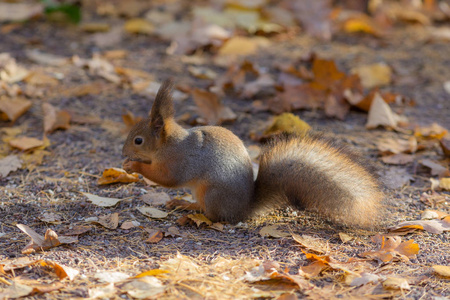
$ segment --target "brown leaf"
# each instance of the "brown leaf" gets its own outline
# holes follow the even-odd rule
[[[412,155],[400,153],[398,154],[396,154],[387,156],[383,156],[381,159],[385,164],[402,165],[404,165],[413,162],[415,157]]]
[[[419,245],[414,243],[414,240],[411,240],[404,242],[401,241],[401,237],[397,236],[382,236],[378,234],[373,237],[373,240],[380,244],[380,249],[372,251],[366,252],[360,254],[361,257],[366,257],[374,259],[385,263],[390,262],[395,258],[399,257],[400,258],[407,261],[419,252]]]
[[[11,146],[20,150],[25,151],[40,147],[44,145],[44,141],[35,138],[27,137],[21,137],[9,141],[10,146]]]
[[[139,176],[137,173],[129,174],[124,170],[120,168],[110,168],[104,170],[101,178],[99,178],[97,182],[99,185],[103,185],[115,183],[125,183],[138,182],[139,180]]]
[[[26,99],[22,98],[18,98],[12,99],[4,97],[0,97],[0,120],[8,120],[12,122],[16,121],[19,117],[29,110],[32,104],[32,102]]]
[[[327,243],[323,240],[319,238],[315,238],[311,236],[305,235],[301,235],[293,234],[292,236],[294,240],[298,243],[303,247],[312,251],[322,254],[328,251],[329,248]]]
[[[47,260],[39,260],[40,264],[45,267],[49,267],[53,269],[61,281],[67,277],[69,280],[73,280],[79,273],[79,271],[73,268],[67,266],[61,265],[55,262]]]
[[[197,227],[200,227],[201,224],[205,223],[205,224],[210,226],[213,224],[205,215],[201,214],[190,214],[189,213],[188,218],[196,223]]]
[[[276,238],[287,237],[291,235],[289,233],[278,230],[279,225],[275,224],[271,225],[265,226],[264,227],[260,229],[259,234],[263,237],[272,237]]]
[[[199,110],[199,112],[209,125],[218,125],[226,121],[232,121],[237,118],[236,114],[228,107],[222,104],[219,98],[216,94],[204,90],[198,89],[193,89],[192,94],[193,98]]]
[[[30,243],[22,250],[22,254],[28,254],[37,251],[47,250],[54,247],[58,246],[62,244],[66,244],[78,242],[78,240],[76,237],[62,236],[58,237],[58,236],[52,229],[47,229],[45,236],[41,236],[29,227],[25,225],[21,224],[17,224],[17,227],[28,235],[31,239]]]
[[[431,169],[431,175],[434,176],[438,175],[439,177],[450,176],[450,173],[447,167],[443,166],[440,164],[429,159],[425,159],[420,161],[421,164]]]
[[[152,206],[157,206],[166,204],[167,202],[171,200],[170,196],[167,193],[163,192],[159,192],[149,191],[148,193],[141,196],[140,199],[145,203]]]
[[[236,56],[238,55],[241,56],[254,54],[257,51],[259,47],[265,47],[269,45],[269,40],[265,38],[261,37],[251,37],[235,36],[226,41],[219,50],[217,54],[224,56],[229,56],[227,55]]]
[[[28,74],[24,79],[25,82],[32,85],[37,86],[55,86],[59,84],[59,81],[55,78],[46,74],[41,72],[33,71]]]
[[[15,171],[20,168],[21,168],[22,164],[22,161],[15,155],[10,155],[6,157],[1,159],[0,160],[0,175],[1,177],[5,177],[11,172]]]
[[[307,253],[302,250],[302,251],[306,256],[307,259],[313,261],[310,265],[304,266],[301,267],[299,271],[300,275],[302,275],[308,277],[308,278],[317,276],[318,275],[323,271],[330,268],[329,264],[330,260],[330,256],[318,256],[314,254],[310,253]]]
[[[104,215],[99,217],[97,222],[96,220],[95,223],[97,223],[105,227],[105,228],[113,230],[117,228],[118,227],[119,219],[119,215],[118,213],[114,213],[112,214]]]
[[[63,235],[72,236],[77,235],[81,235],[91,230],[92,228],[91,226],[77,225],[75,226],[66,228],[66,229],[61,232],[65,234]]]
[[[152,230],[147,232],[149,232],[149,238],[145,240],[145,242],[150,243],[157,243],[162,239],[164,235],[162,231],[158,230]]]
[[[50,133],[58,129],[62,129],[67,130],[70,126],[70,122],[71,116],[69,112],[62,110],[57,110],[55,107],[48,103],[43,103],[42,108],[44,115],[44,133]]]
[[[417,140],[415,137],[411,137],[407,140],[401,139],[396,139],[388,138],[382,139],[377,142],[377,147],[380,152],[384,155],[390,154],[409,153],[414,153],[416,152],[418,147]]]
[[[152,218],[160,219],[162,218],[166,218],[168,215],[169,214],[165,212],[152,207],[146,206],[141,206],[136,209],[146,216]]]
[[[447,217],[448,219],[445,218],[441,220],[440,219],[424,220],[419,220],[402,222],[395,226],[388,229],[392,232],[402,231],[406,228],[413,228],[416,230],[425,230],[431,233],[438,234],[442,233],[445,231],[450,231],[450,217]]]
[[[142,117],[135,117],[133,113],[128,110],[127,110],[125,114],[122,114],[122,119],[127,129],[126,128],[127,133],[133,126],[141,121],[142,121]]]
[[[131,229],[131,228],[139,226],[141,224],[137,221],[126,221],[121,224],[120,228],[126,230]]]

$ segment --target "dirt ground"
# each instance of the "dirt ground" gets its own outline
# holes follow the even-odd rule
[[[289,237],[278,238],[262,237],[258,232],[264,225],[279,224],[282,231],[319,237],[327,242],[332,256],[341,261],[376,248],[370,238],[378,232],[387,233],[386,228],[401,221],[418,219],[421,211],[430,207],[420,200],[421,194],[429,190],[429,173],[415,163],[402,168],[383,165],[378,159],[374,141],[381,137],[400,137],[401,133],[379,129],[370,131],[365,129],[367,114],[354,110],[342,121],[326,117],[322,111],[294,111],[315,129],[334,134],[339,139],[354,146],[377,165],[382,179],[388,181],[386,174],[391,169],[405,169],[414,179],[410,185],[394,189],[386,187],[387,209],[382,228],[367,231],[348,228],[324,221],[309,213],[279,210],[236,225],[225,225],[223,232],[192,226],[179,226],[176,221],[186,212],[171,211],[166,219],[151,219],[139,213],[135,208],[143,205],[141,196],[151,190],[165,191],[174,196],[187,192],[148,186],[144,182],[98,186],[97,181],[104,169],[122,166],[121,151],[126,135],[110,127],[121,126],[123,110],[128,110],[139,116],[144,116],[154,100],[92,76],[71,64],[58,67],[47,67],[47,71],[64,74],[58,86],[49,91],[44,99],[32,99],[33,107],[13,124],[1,123],[6,127],[21,125],[25,136],[42,138],[42,101],[47,101],[57,108],[100,118],[104,122],[73,126],[66,130],[58,130],[48,136],[52,144],[46,149],[51,153],[33,170],[21,169],[0,180],[0,234],[0,262],[26,256],[20,253],[30,239],[17,228],[15,224],[26,224],[42,235],[48,227],[59,233],[75,225],[91,225],[90,231],[79,236],[79,242],[28,255],[33,259],[50,260],[80,270],[80,275],[57,291],[26,297],[32,299],[88,298],[91,287],[102,285],[92,278],[98,270],[120,271],[133,275],[152,269],[157,269],[166,261],[179,253],[205,265],[220,257],[234,260],[251,259],[276,261],[291,274],[297,274],[300,267],[309,264],[297,243]],[[340,69],[347,71],[357,65],[383,61],[394,68],[394,83],[382,89],[404,95],[415,100],[415,106],[403,106],[394,108],[415,123],[425,125],[435,122],[450,129],[450,96],[443,88],[443,82],[450,79],[450,43],[443,41],[429,41],[423,27],[411,25],[395,29],[388,37],[381,39],[360,35],[338,34],[328,43],[300,34],[290,39],[283,39],[247,58],[272,72],[276,63],[292,61],[311,52],[335,61]],[[450,296],[449,280],[434,274],[431,265],[448,265],[450,260],[449,232],[435,234],[422,231],[404,236],[405,240],[413,239],[421,250],[411,261],[380,265],[373,263],[379,275],[390,274],[411,279],[411,289],[399,293],[380,291],[376,293],[379,297],[396,297],[416,299],[443,299]],[[37,20],[25,23],[8,33],[0,35],[0,53],[8,52],[26,68],[32,69],[37,65],[26,58],[25,51],[32,48],[66,57],[77,56],[90,59],[92,53],[105,50],[92,45],[87,34],[74,26]],[[178,56],[164,53],[170,43],[156,37],[143,35],[126,35],[118,48],[129,51],[126,58],[113,61],[115,66],[141,69],[155,75],[158,82],[172,76],[178,84],[205,87],[208,82],[191,76]],[[238,114],[237,121],[223,124],[250,145],[256,143],[250,140],[249,132],[257,131],[273,116],[266,112],[248,113],[249,102],[226,96],[223,101]],[[87,222],[85,218],[119,212],[120,222],[136,219],[142,227],[110,230]],[[352,293],[345,285],[331,284],[341,273],[331,272],[310,281],[318,288],[332,289],[337,296],[345,298]],[[15,270],[14,276],[36,280],[42,283],[54,282],[56,276],[44,269],[28,267]],[[182,236],[164,238],[156,244],[144,242],[149,236],[143,228],[166,230],[174,225]],[[82,191],[97,195],[125,199],[112,208],[102,208],[88,202]],[[98,93],[79,96],[65,96],[64,91],[96,80],[102,88]],[[196,112],[191,98],[176,103],[177,116]],[[166,292],[166,298],[208,298],[200,294],[190,294],[178,286],[179,294]],[[40,215],[51,212],[62,216],[59,225],[40,221]],[[357,238],[347,243],[342,243],[339,232],[345,232]],[[440,159],[440,151],[428,151],[422,158]],[[220,74],[226,70],[214,65],[210,58],[206,65]],[[112,299],[130,299],[130,295],[117,293],[106,297]],[[449,212],[448,200],[440,209]],[[296,290],[297,297],[307,296],[300,290]],[[7,288],[6,284],[0,282],[0,288]]]

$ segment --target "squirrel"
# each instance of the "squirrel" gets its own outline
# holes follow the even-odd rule
[[[148,118],[134,125],[125,142],[122,153],[126,158],[122,167],[129,173],[136,172],[164,187],[176,188],[185,187],[190,188],[197,203],[190,208],[201,209],[212,222],[222,221],[236,223],[245,220],[262,208],[288,206],[302,210],[312,211],[327,219],[339,224],[366,228],[376,225],[384,195],[381,191],[377,177],[363,158],[345,146],[341,145],[319,134],[306,134],[302,136],[284,136],[274,140],[262,151],[258,174],[255,182],[251,160],[242,140],[229,130],[219,126],[202,126],[184,129],[174,119],[174,111],[172,95],[173,85],[172,80],[166,80],[159,89]]]

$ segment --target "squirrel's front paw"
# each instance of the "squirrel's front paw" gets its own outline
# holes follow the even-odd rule
[[[123,162],[122,168],[126,171],[126,172],[131,174],[132,173],[136,172],[136,161],[133,161],[128,158]]]

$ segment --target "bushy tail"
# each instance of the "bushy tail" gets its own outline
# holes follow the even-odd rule
[[[288,204],[296,208],[315,212],[337,223],[342,224],[367,228],[376,225],[384,196],[380,189],[378,181],[367,163],[358,155],[348,148],[320,135],[314,134],[308,134],[304,137],[294,136],[281,136],[270,143],[261,156],[260,165],[255,191],[256,203],[265,204]]]

